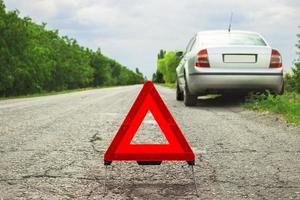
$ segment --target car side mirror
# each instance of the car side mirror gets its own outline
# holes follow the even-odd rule
[[[178,58],[182,58],[183,54],[183,51],[179,51],[177,52],[176,53],[176,57]]]

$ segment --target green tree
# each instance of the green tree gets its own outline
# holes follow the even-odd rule
[[[163,59],[166,53],[166,51],[161,49],[158,55],[158,59]]]
[[[152,81],[155,83],[165,83],[164,79],[163,78],[163,74],[157,70],[155,74],[154,72],[152,76]]]
[[[294,67],[292,69],[292,74],[287,74],[286,77],[287,89],[292,91],[296,91],[296,92],[300,93],[300,34],[297,34],[298,41],[297,41],[296,45],[297,49],[297,53],[298,57],[295,61],[294,63]]]
[[[91,53],[91,58],[90,62],[91,65],[94,69],[94,77],[93,86],[108,85],[112,85],[114,84],[112,76],[112,72],[111,68],[109,64],[109,60],[104,56],[101,53],[100,49],[98,49],[95,53]]]

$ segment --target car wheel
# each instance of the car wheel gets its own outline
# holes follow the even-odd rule
[[[184,100],[185,107],[186,106],[195,106],[197,102],[197,96],[193,95],[190,94],[188,88],[187,83],[185,83],[184,91],[183,95],[184,97],[183,101]]]
[[[176,100],[181,101],[183,100],[184,96],[183,97],[183,93],[184,92],[180,91],[180,89],[177,81],[176,86]]]

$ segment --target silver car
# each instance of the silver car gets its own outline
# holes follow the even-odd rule
[[[177,56],[182,58],[180,63],[176,69],[177,79],[177,89],[176,96],[177,100],[184,100],[185,106],[192,106],[196,104],[198,96],[205,95],[211,93],[241,92],[260,91],[269,90],[276,94],[282,94],[284,89],[282,59],[280,53],[276,50],[271,48],[265,40],[260,34],[254,32],[238,31],[202,31],[193,36],[187,46],[185,53],[181,52],[177,52]]]

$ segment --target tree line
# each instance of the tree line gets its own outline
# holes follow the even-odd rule
[[[80,46],[77,41],[66,36],[59,36],[58,30],[46,30],[46,23],[40,24],[34,23],[31,18],[27,17],[21,18],[17,10],[7,12],[3,0],[0,0],[0,96],[24,95],[34,93],[50,91],[59,91],[69,89],[88,87],[135,84],[144,82],[144,78],[142,73],[137,68],[135,72],[123,66],[114,60],[107,57],[101,53],[100,48],[96,51]]]

